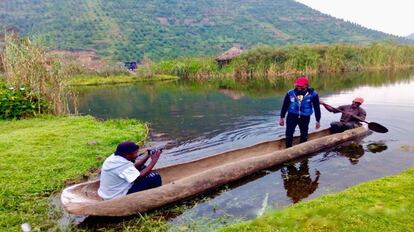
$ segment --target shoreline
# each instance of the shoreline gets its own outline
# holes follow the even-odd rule
[[[396,175],[385,177],[353,186],[341,192],[332,194],[324,195],[313,200],[301,202],[281,210],[277,210],[269,212],[262,216],[252,220],[233,225],[219,230],[220,231],[320,231],[343,231],[356,230],[379,231],[410,231],[414,229],[411,220],[414,216],[414,211],[411,210],[414,199],[414,168],[412,167]]]
[[[177,76],[165,75],[155,75],[152,77],[139,77],[135,75],[112,75],[108,76],[94,75],[81,74],[83,75],[78,75],[71,78],[67,81],[68,86],[92,86],[105,85],[128,84],[140,82],[152,82],[171,81],[175,81],[181,79]]]
[[[20,224],[29,223],[34,231],[57,230],[60,216],[63,212],[50,211],[50,204],[49,199],[62,190],[66,185],[83,180],[92,172],[100,167],[104,159],[111,154],[119,142],[128,140],[143,143],[148,135],[147,125],[142,122],[130,119],[100,121],[90,116],[56,116],[44,115],[39,117],[17,120],[0,120],[0,141],[2,165],[7,168],[1,169],[0,175],[6,178],[0,178],[0,183],[3,189],[0,193],[0,197],[4,200],[0,220],[0,228],[5,231],[20,231]]]

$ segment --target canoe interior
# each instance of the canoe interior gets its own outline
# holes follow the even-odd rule
[[[275,151],[280,150],[285,148],[285,140],[283,137],[282,139],[264,142],[244,148],[232,150],[210,156],[196,160],[180,164],[168,166],[156,169],[155,170],[162,176],[163,186],[177,180],[201,173],[215,167],[224,165],[251,157],[252,155],[257,156],[262,156]],[[96,194],[99,187],[99,180],[88,182],[88,183],[77,185],[68,192],[64,194],[71,194],[67,197],[72,198],[72,202],[89,203],[97,202],[103,200]],[[312,140],[330,135],[329,129],[326,129],[309,134],[309,140]],[[295,136],[293,144],[299,144],[299,136]]]

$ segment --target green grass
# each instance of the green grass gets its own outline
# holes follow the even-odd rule
[[[142,141],[146,138],[147,129],[144,123],[134,120],[99,121],[89,116],[81,117],[62,117],[46,116],[42,117],[15,121],[0,121],[0,220],[0,231],[19,231],[20,223],[30,223],[35,231],[45,231],[49,229],[56,230],[60,212],[53,212],[50,205],[50,198],[62,190],[67,180],[78,180],[87,173],[99,167],[105,158],[113,152],[119,142],[126,140]],[[96,141],[96,145],[87,145],[92,141]]]
[[[73,86],[89,86],[102,85],[121,84],[141,82],[162,81],[175,80],[181,79],[179,77],[170,75],[156,75],[152,77],[139,77],[132,75],[124,75],[108,76],[108,77],[96,75],[80,75],[72,78],[68,80],[68,85]]]
[[[387,177],[358,185],[340,193],[323,196],[314,200],[300,203],[280,211],[276,211],[269,213],[264,216],[248,222],[237,224],[221,230],[226,232],[229,231],[414,231],[414,225],[413,221],[414,215],[414,167],[398,175]]]

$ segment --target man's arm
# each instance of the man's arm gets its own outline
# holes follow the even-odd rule
[[[320,122],[321,117],[320,102],[318,94],[316,94],[316,95],[313,99],[312,101],[314,110],[315,112],[315,116],[316,122]]]
[[[327,111],[328,109],[328,111],[334,113],[338,113],[342,111],[339,111],[339,110],[335,108],[325,104],[325,102],[320,101],[320,105],[321,103]]]
[[[149,155],[148,154],[144,154],[144,155],[139,156],[135,161],[134,163],[135,167],[139,170],[146,162],[149,158]]]
[[[161,152],[162,151],[159,151],[155,152],[155,153],[151,155],[151,161],[148,166],[141,171],[139,176],[138,178],[147,176],[150,173],[157,162],[160,156]]]
[[[290,98],[288,94],[287,93],[284,99],[280,115],[281,118],[285,118],[286,114],[288,110],[288,108],[290,104]]]
[[[366,118],[366,111],[364,109],[360,108],[360,110],[358,114],[359,119],[365,120]]]

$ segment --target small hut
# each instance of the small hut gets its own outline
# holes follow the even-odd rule
[[[234,58],[241,54],[243,51],[244,50],[238,47],[233,47],[231,48],[216,58],[216,60],[219,66],[221,67],[227,64]]]

